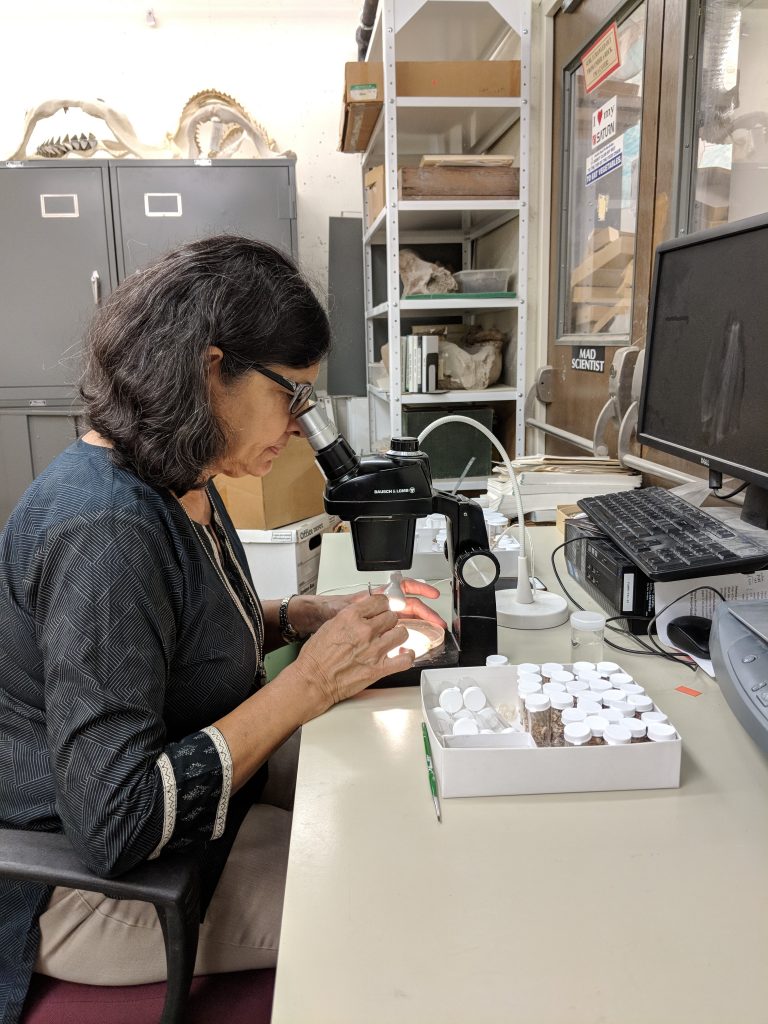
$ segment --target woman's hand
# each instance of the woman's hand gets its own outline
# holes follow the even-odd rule
[[[360,593],[310,596],[299,596],[292,599],[289,610],[291,622],[300,634],[314,633],[323,623],[332,619],[340,612],[360,598]],[[419,598],[437,599],[440,595],[439,589],[423,582],[405,577],[401,581],[402,590],[407,596],[405,609],[397,614],[399,618],[417,618],[422,619],[444,629],[448,628],[445,622],[437,613],[422,602]],[[387,585],[383,585],[372,590],[374,594],[382,594]]]
[[[385,676],[407,670],[414,662],[414,651],[403,649],[393,657],[388,657],[389,652],[397,649],[407,638],[407,629],[398,623],[398,616],[389,609],[387,598],[382,595],[357,594],[350,597],[343,606],[307,640],[294,664],[310,687],[316,689],[318,704],[316,713],[320,714],[332,705],[354,695]]]

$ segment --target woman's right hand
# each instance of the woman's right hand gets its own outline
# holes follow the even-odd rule
[[[390,651],[399,647],[407,639],[407,629],[398,623],[398,615],[390,610],[387,598],[382,595],[361,595],[318,629],[305,643],[294,665],[311,687],[317,689],[320,704],[317,715],[336,703],[354,695],[381,678],[411,668],[415,657],[413,650],[403,650],[393,657],[387,657]]]

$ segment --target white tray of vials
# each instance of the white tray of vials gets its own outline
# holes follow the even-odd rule
[[[429,732],[434,766],[441,797],[454,797],[673,788],[679,787],[682,743],[678,732],[672,740],[635,742],[620,745],[538,746],[511,710],[517,708],[518,666],[509,666],[423,670],[421,677],[422,712]],[[463,694],[473,683],[483,692],[489,708],[501,711],[511,731],[482,732],[476,735],[453,735],[440,712],[440,696],[446,689],[458,687]],[[655,703],[652,711],[664,713]]]

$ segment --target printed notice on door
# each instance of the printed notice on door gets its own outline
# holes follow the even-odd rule
[[[591,141],[592,149],[612,138],[616,132],[617,97],[615,96],[592,113],[592,130]]]
[[[608,143],[586,158],[586,168],[585,185],[588,186],[601,179],[621,167],[623,162],[624,136],[622,135]]]
[[[584,77],[585,90],[588,94],[609,77],[621,64],[617,25],[615,21],[606,29],[583,55],[581,61]]]

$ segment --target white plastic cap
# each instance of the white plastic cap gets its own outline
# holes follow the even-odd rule
[[[636,713],[640,713],[651,712],[653,708],[653,702],[651,698],[645,694],[627,694],[627,703],[634,708]]]
[[[617,702],[626,703],[626,695],[621,690],[610,689],[612,690],[605,691],[602,696],[604,704],[609,707],[614,706]]]
[[[439,705],[446,711],[453,714],[463,707],[463,698],[459,687],[454,686],[444,689],[439,696]]]
[[[602,694],[611,690],[612,688],[611,684],[596,673],[595,672],[595,677],[588,680],[590,689],[595,692],[598,692]]]
[[[577,694],[585,692],[589,689],[589,685],[585,680],[572,680],[566,684],[566,691],[573,694]]]
[[[603,661],[596,664],[596,670],[602,675],[606,677],[615,672],[619,671],[620,667],[618,664],[610,661]]]
[[[560,663],[543,663],[541,667],[541,674],[549,678],[553,672],[558,672],[563,671],[563,665]]]
[[[542,692],[550,697],[556,693],[565,693],[566,688],[564,684],[557,682],[550,682],[542,685]]]
[[[471,686],[463,691],[463,699],[465,707],[474,712],[481,710],[486,705],[487,701],[484,691],[479,686]]]
[[[590,728],[585,721],[579,721],[566,724],[563,731],[564,739],[573,745],[584,745],[591,739],[592,735]]]
[[[587,716],[598,715],[602,710],[602,706],[599,702],[583,697],[580,695],[577,700],[577,707],[585,712]]]
[[[624,720],[623,726],[629,730],[633,739],[639,739],[646,735],[646,724],[639,719],[632,717]]]
[[[522,663],[517,666],[518,674],[533,673],[538,674],[540,671],[540,665],[532,663]]]
[[[668,719],[667,715],[657,710],[641,713],[641,719],[648,724],[653,722],[660,723],[667,723]]]
[[[550,696],[550,700],[552,708],[558,710],[565,710],[573,708],[573,696],[563,691],[559,692],[553,693]]]
[[[475,735],[479,734],[479,727],[477,722],[473,719],[462,718],[455,721],[453,725],[453,735]]]
[[[633,695],[644,694],[644,688],[633,681],[629,683],[622,683],[618,684],[618,688],[628,696]]]
[[[570,707],[572,708],[565,708],[562,713],[562,721],[565,725],[579,723],[584,723],[587,717],[587,713],[582,709]]]
[[[487,667],[499,667],[509,665],[509,660],[506,655],[498,654],[494,654],[486,656],[486,661],[485,663]]]
[[[630,730],[622,724],[609,724],[604,731],[604,739],[607,745],[622,745],[630,743],[632,738]]]
[[[586,724],[590,729],[593,736],[598,737],[602,737],[606,728],[608,728],[610,724],[608,720],[601,715],[598,715],[589,715],[586,720]]]
[[[572,668],[573,672],[577,674],[584,672],[595,672],[595,663],[587,661],[578,661],[573,663]]]
[[[565,670],[561,670],[559,671],[555,671],[551,673],[550,678],[551,682],[566,684],[574,680],[574,674]]]
[[[647,723],[647,735],[649,740],[658,741],[669,741],[677,739],[677,732],[673,726],[665,722],[652,722]]]
[[[620,710],[617,710],[613,708],[604,708],[600,713],[602,717],[606,718],[611,724],[623,724],[625,717]]]
[[[550,708],[550,698],[546,695],[542,693],[533,693],[525,696],[525,707],[527,711],[532,711],[536,712],[546,710]]]
[[[524,680],[518,683],[517,691],[520,696],[524,697],[533,693],[542,693],[542,688],[541,684],[533,681],[528,682]]]
[[[617,689],[620,683],[628,683],[633,681],[633,677],[628,674],[628,673],[621,671],[610,674],[609,680]]]
[[[584,630],[599,630],[604,628],[606,621],[606,616],[601,613],[590,611],[575,611],[570,616],[570,623],[573,628]]]
[[[522,682],[534,682],[541,686],[544,677],[537,673],[518,673],[517,680],[518,684]]]

